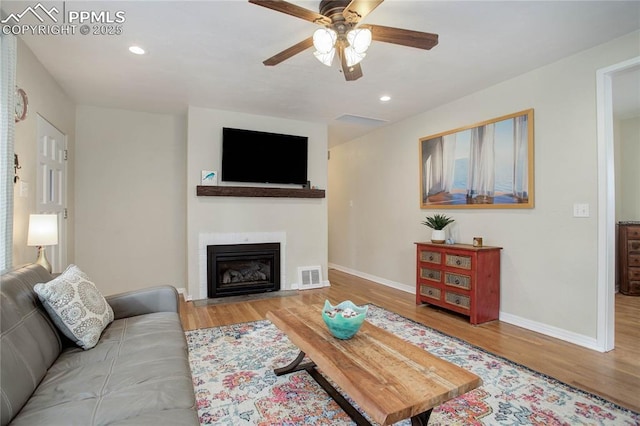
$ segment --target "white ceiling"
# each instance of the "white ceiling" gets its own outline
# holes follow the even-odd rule
[[[185,112],[188,105],[325,123],[329,126],[330,147],[375,129],[371,124],[351,123],[336,119],[344,114],[395,122],[591,47],[640,29],[640,1],[423,1],[387,0],[369,15],[363,22],[440,34],[439,43],[431,52],[374,41],[362,65],[364,77],[354,82],[346,82],[337,67],[328,68],[318,62],[310,49],[274,67],[264,67],[262,61],[311,35],[317,27],[312,23],[240,0],[221,1],[92,1],[42,2],[45,6],[58,5],[60,10],[126,12],[121,35],[23,35],[23,39],[68,95],[80,104],[165,113]],[[3,18],[12,12],[19,13],[36,1],[2,1]],[[130,44],[138,44],[148,50],[145,56],[134,56],[126,50]],[[319,2],[294,0],[295,4],[317,11]],[[392,96],[391,102],[382,103],[378,99],[383,93]]]

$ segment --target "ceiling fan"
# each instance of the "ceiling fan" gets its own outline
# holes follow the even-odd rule
[[[370,24],[359,26],[360,21],[384,1],[382,0],[321,0],[318,13],[283,0],[249,0],[249,2],[311,22],[321,26],[312,36],[286,49],[263,62],[267,66],[274,66],[313,46],[317,49],[314,54],[319,61],[326,65],[330,66],[335,55],[339,58],[342,71],[347,81],[352,81],[362,77],[362,70],[359,62],[363,59],[372,40],[402,45],[422,49],[429,50],[438,44],[438,35],[429,33]]]

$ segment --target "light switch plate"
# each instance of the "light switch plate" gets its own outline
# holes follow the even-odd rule
[[[589,208],[589,204],[587,203],[574,203],[573,208],[573,216],[576,217],[589,217],[590,215]]]

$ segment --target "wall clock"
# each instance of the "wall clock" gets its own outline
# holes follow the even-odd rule
[[[21,88],[17,88],[15,95],[15,121],[16,123],[25,119],[27,115],[28,105],[28,98],[26,92]]]

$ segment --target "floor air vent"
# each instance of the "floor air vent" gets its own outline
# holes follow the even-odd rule
[[[323,287],[321,275],[321,266],[307,266],[305,267],[298,267],[298,273],[299,289],[301,290],[317,288]]]

